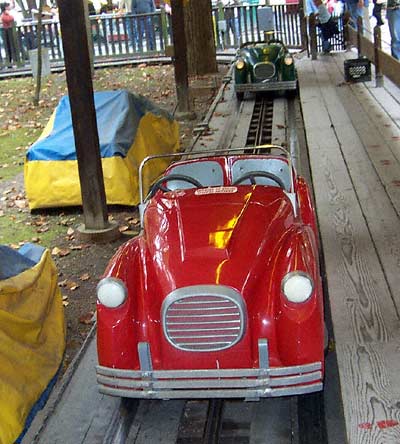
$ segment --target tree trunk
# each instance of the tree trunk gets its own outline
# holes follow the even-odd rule
[[[213,31],[212,13],[211,0],[184,0],[185,26],[187,45],[187,49],[188,69],[189,75],[203,75],[217,72],[216,53],[215,43]]]
[[[42,72],[42,18],[43,7],[46,0],[40,0],[38,17],[37,30],[37,65],[36,84],[35,93],[33,101],[34,105],[38,107],[39,101],[41,88]]]

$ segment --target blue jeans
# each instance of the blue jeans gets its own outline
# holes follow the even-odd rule
[[[395,9],[387,9],[387,16],[390,34],[391,36],[391,50],[392,56],[398,60],[400,60],[400,8]]]
[[[136,19],[131,15],[130,15],[126,17],[127,21],[126,26],[129,39],[133,48],[137,48],[138,46],[138,37]]]
[[[229,33],[230,29],[232,31],[234,38],[234,42],[237,46],[240,42],[239,24],[237,18],[228,18],[227,20],[226,18],[227,28],[226,32]]]
[[[306,15],[308,16],[313,13],[314,14],[316,14],[318,11],[318,9],[314,3],[314,1],[312,0],[307,0],[306,3]]]
[[[143,46],[143,40],[144,34],[146,35],[147,45],[147,50],[154,50],[155,48],[154,35],[153,33],[152,20],[150,16],[146,17],[141,17],[140,16],[138,25],[139,31],[139,38]]]
[[[350,13],[351,19],[353,23],[351,24],[356,30],[357,28],[357,21],[358,17],[359,17],[363,18],[364,14],[363,7],[359,7],[357,3],[346,3],[346,5]]]

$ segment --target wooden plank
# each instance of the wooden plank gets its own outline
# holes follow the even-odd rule
[[[149,400],[141,402],[137,413],[127,439],[127,443],[144,444],[154,443],[167,444],[175,444],[178,432],[179,424],[184,407],[185,401],[181,400],[171,400],[167,402],[157,400]]]
[[[356,193],[353,187],[352,171],[342,153],[343,146],[339,137],[351,137],[353,143],[361,144],[359,137],[351,127],[351,119],[335,97],[335,91],[328,75],[322,75],[323,69],[315,68],[318,63],[307,62],[298,67],[302,106],[306,126],[313,180],[314,180],[317,209],[325,260],[331,309],[337,348],[337,352],[348,443],[381,443],[390,444],[398,442],[397,435],[386,433],[386,429],[379,429],[361,440],[353,418],[363,417],[366,423],[374,423],[374,406],[384,402],[386,395],[380,389],[385,380],[380,375],[385,373],[384,365],[397,365],[396,357],[386,352],[394,343],[399,324],[398,316],[378,257]],[[381,348],[385,360],[372,361],[371,372],[364,371],[362,364],[356,374],[352,374],[353,362],[343,351],[345,347],[356,350],[360,347],[370,347],[372,343]],[[373,396],[362,396],[358,389],[354,389],[354,384],[359,382],[358,386],[367,387],[370,380],[368,375],[373,371],[375,376]]]
[[[253,403],[252,421],[251,422],[250,444],[298,444],[299,440],[298,431],[297,427],[293,427],[297,422],[297,413],[296,402],[294,398],[289,397],[285,398],[263,399],[256,403]]]
[[[275,98],[273,106],[272,131],[271,136],[271,140],[272,144],[282,146],[287,146],[287,136],[286,131],[287,127],[286,118],[286,108],[287,100],[283,98]]]
[[[240,148],[246,146],[247,137],[248,131],[254,108],[254,103],[255,103],[254,99],[250,100],[244,100],[240,103],[239,108],[240,119],[236,128],[234,134],[231,145],[232,148]]]
[[[347,393],[348,410],[347,419],[348,443],[394,444],[400,442],[400,372],[399,355],[400,343],[398,339],[387,343],[374,343],[361,346],[345,344],[337,344],[337,352],[343,361],[341,379],[347,382],[345,386]]]
[[[355,85],[342,85],[343,90],[338,90],[338,93],[347,104],[347,110],[349,117],[365,147],[371,160],[389,195],[399,215],[400,212],[400,130],[383,108],[379,106],[371,95],[366,93],[365,87],[359,83]],[[352,92],[351,97],[357,100],[348,100]],[[341,77],[336,75],[335,79],[336,81]]]
[[[112,412],[119,406],[120,399],[99,394],[97,386],[94,367],[97,363],[96,341],[94,339],[89,346],[85,356],[80,363],[73,377],[73,383],[69,384],[54,412],[40,436],[39,440],[40,444],[67,444],[71,443],[78,444],[84,443],[86,435],[90,434],[93,439],[93,444],[97,442],[101,443],[102,441],[96,439],[106,430],[112,418]],[[98,426],[99,433],[95,433],[95,426]]]
[[[398,260],[400,253],[399,218],[375,169],[368,154],[368,146],[360,142],[364,139],[369,143],[376,133],[379,123],[376,124],[366,116],[362,120],[363,126],[362,130],[347,124],[343,125],[341,116],[349,116],[353,113],[363,114],[362,111],[354,110],[355,98],[347,88],[332,88],[325,88],[323,92],[325,99],[327,95],[332,96],[331,101],[335,111],[330,116],[335,127],[341,127],[338,136],[345,162],[351,174],[355,190],[379,257],[385,271],[385,274],[397,312],[400,308],[400,295],[398,291],[400,284],[400,264]],[[330,77],[334,86],[341,74],[334,63],[327,63],[329,69],[317,69],[317,75]],[[358,134],[363,136],[360,141]],[[333,103],[336,96],[337,103]],[[352,112],[347,112],[349,107]],[[375,104],[375,108],[379,105]]]
[[[340,146],[325,104],[322,98],[324,89],[329,86],[329,78],[318,79],[310,63],[303,63],[299,72],[301,83],[301,98],[306,128],[315,193],[317,209],[322,237],[328,277],[329,290],[331,294],[330,302],[336,339],[344,342],[348,341],[360,344],[376,341],[388,341],[398,321],[384,275],[356,196],[350,176],[340,150]],[[343,123],[351,120],[338,113]]]
[[[389,54],[382,50],[378,50],[381,64],[382,73],[389,78],[392,82],[398,86],[400,86],[400,62],[395,59]],[[374,60],[374,48],[373,44],[370,40],[365,37],[361,37],[361,55],[365,56],[373,62]],[[353,45],[357,46],[357,32],[351,27],[349,27],[349,43]]]

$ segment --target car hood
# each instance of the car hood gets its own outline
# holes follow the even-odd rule
[[[276,187],[254,186],[243,186],[224,189],[219,193],[211,189],[189,190],[166,193],[158,199],[154,199],[146,210],[143,239],[147,268],[152,268],[164,297],[172,290],[190,285],[207,284],[217,284],[226,285],[236,288],[243,293],[246,286],[261,273],[261,269],[271,266],[280,243],[294,223],[294,217],[291,202],[282,189]]]

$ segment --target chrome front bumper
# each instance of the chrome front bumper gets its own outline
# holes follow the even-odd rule
[[[268,368],[268,342],[263,338],[259,342],[259,351],[260,367],[255,369],[175,370],[152,370],[150,351],[147,343],[138,344],[139,354],[142,370],[135,371],[111,368],[98,365],[96,369],[99,391],[105,394],[124,397],[158,399],[189,398],[237,398],[256,399],[266,397],[288,396],[304,394],[322,390],[322,363],[318,362],[297,366]]]
[[[236,92],[249,92],[266,91],[289,90],[296,90],[297,86],[297,81],[296,80],[292,81],[274,81],[262,83],[253,83],[239,84],[235,84],[234,88]]]

